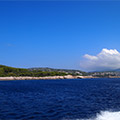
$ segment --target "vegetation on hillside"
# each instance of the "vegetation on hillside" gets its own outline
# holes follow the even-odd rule
[[[0,77],[5,77],[14,76],[18,77],[16,76],[27,76],[36,77],[51,76],[63,76],[68,74],[64,72],[50,71],[46,71],[36,70],[32,70],[20,68],[15,68],[2,65],[0,65]]]

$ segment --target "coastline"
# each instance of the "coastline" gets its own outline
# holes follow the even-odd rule
[[[53,76],[39,77],[27,77],[29,76],[23,77],[24,76],[18,77],[11,77],[13,76],[9,77],[0,77],[0,81],[4,81],[7,80],[5,81],[12,80],[45,80],[58,79],[77,79],[90,78],[94,78],[96,77],[88,76],[77,76],[67,75],[65,76]]]
[[[22,77],[24,76],[18,77],[12,77],[14,76],[8,77],[0,77],[0,81],[4,81],[17,80],[50,80],[63,79],[80,79],[93,78],[103,78],[103,77],[99,77],[87,76],[77,76],[68,75],[64,76],[52,76],[38,77],[27,77],[29,76]],[[105,77],[106,78],[120,78],[120,76],[108,76],[110,77]]]

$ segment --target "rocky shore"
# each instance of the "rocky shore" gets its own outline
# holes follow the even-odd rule
[[[28,76],[24,77],[0,77],[0,79],[1,81],[6,80],[41,80],[54,79],[76,79],[89,78],[94,78],[91,76],[77,76],[67,75],[65,76],[53,76],[39,77],[26,77]]]

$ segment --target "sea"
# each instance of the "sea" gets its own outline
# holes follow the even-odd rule
[[[118,78],[114,79],[114,78],[96,78],[92,79],[75,79],[53,80],[26,80],[4,81],[0,81],[0,120],[120,120],[120,79]]]

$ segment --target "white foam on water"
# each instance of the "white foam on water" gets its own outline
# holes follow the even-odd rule
[[[66,120],[120,120],[120,111],[116,112],[108,111],[101,111],[100,113],[95,116],[97,117],[86,119],[63,119]]]
[[[98,114],[97,114],[95,118],[85,119],[81,119],[84,120],[120,120],[120,111],[116,112],[107,111],[103,111],[101,112]],[[78,120],[80,120],[79,118]]]

